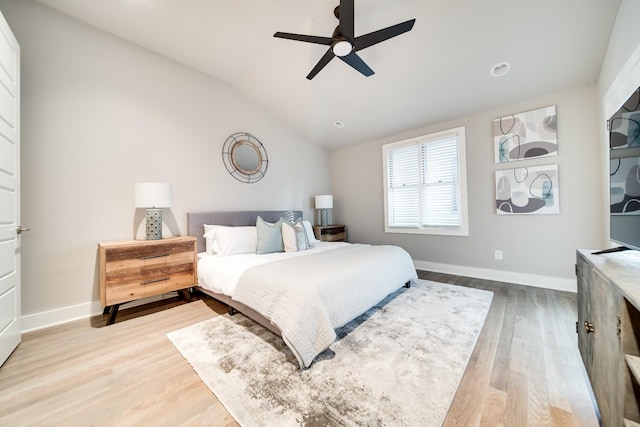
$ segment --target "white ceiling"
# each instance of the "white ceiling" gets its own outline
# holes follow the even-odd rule
[[[325,46],[273,38],[276,31],[325,36],[330,36],[338,22],[332,14],[338,0],[36,0],[43,4],[226,82],[240,90],[310,141],[331,148],[382,138],[389,135],[597,81],[620,0],[355,0],[355,31],[356,37],[415,17],[416,23],[412,31],[358,52],[376,74],[370,77],[363,76],[338,59],[334,59],[310,82],[305,77],[326,50]],[[501,61],[509,61],[513,67],[508,74],[498,79],[489,75],[490,67]],[[334,121],[345,122],[344,128],[336,129]]]

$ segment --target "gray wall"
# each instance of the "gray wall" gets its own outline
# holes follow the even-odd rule
[[[600,136],[597,90],[594,85],[554,94],[479,114],[346,148],[331,151],[331,177],[333,184],[335,221],[348,225],[350,241],[383,244],[396,244],[406,249],[418,265],[443,271],[555,288],[575,290],[575,249],[580,248],[598,248],[604,245],[601,231],[603,226],[602,167],[599,148]],[[384,233],[382,155],[381,146],[386,143],[464,125],[466,128],[467,166],[470,237],[431,236]],[[510,167],[495,164],[491,121],[500,116],[556,104],[558,120],[558,156],[512,163],[513,166],[559,164],[560,215],[497,216],[495,206],[495,170]],[[504,251],[504,261],[493,260],[495,249]]]
[[[28,0],[2,0],[0,7],[21,45],[22,55],[22,223],[32,229],[22,237],[22,308],[24,329],[87,315],[100,309],[96,259],[98,241],[126,240],[138,235],[145,211],[133,207],[133,183],[145,181],[169,182],[173,185],[173,208],[165,210],[166,234],[186,234],[186,212],[191,211],[250,209],[302,209],[308,219],[314,213],[312,196],[329,192],[328,157],[326,150],[309,144],[228,85]],[[228,135],[240,131],[248,131],[264,142],[270,161],[266,178],[252,185],[238,182],[227,173],[221,158],[222,147]]]

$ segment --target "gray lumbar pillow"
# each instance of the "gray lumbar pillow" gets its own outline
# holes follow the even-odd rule
[[[257,232],[257,240],[258,238],[256,253],[259,254],[264,254],[278,252],[283,252],[284,248],[282,236],[282,227],[281,229],[282,219],[275,223],[271,223],[264,221],[259,215],[256,222]]]

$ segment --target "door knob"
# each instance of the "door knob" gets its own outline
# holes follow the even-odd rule
[[[18,226],[16,229],[17,234],[22,234],[23,232],[30,231],[30,228],[22,227],[23,226]]]

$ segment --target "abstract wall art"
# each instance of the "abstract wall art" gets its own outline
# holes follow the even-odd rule
[[[608,121],[610,148],[611,150],[626,148],[640,147],[640,87],[633,94]]]
[[[640,215],[640,157],[629,157],[627,158],[615,158],[610,160],[610,213],[613,215]]]
[[[557,155],[557,139],[556,132],[557,118],[555,105],[499,118],[493,121],[493,131],[496,163],[502,163],[532,158]]]
[[[543,166],[525,167],[496,171],[496,207],[498,215],[525,214],[559,214],[558,164]]]

